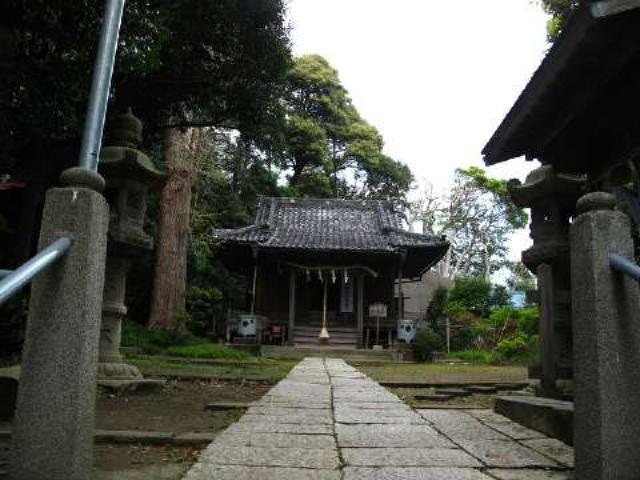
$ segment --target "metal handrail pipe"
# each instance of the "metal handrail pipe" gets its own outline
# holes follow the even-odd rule
[[[72,239],[68,237],[62,237],[52,243],[28,261],[5,277],[0,282],[0,306],[14,294],[27,284],[38,274],[54,263],[68,251],[72,244]]]
[[[13,270],[8,270],[0,269],[0,279],[5,277],[10,274],[13,273]]]
[[[93,73],[90,93],[82,139],[79,164],[81,168],[97,171],[110,88],[118,41],[120,27],[125,0],[106,0],[104,16],[102,24],[100,38]]]
[[[632,278],[636,280],[640,281],[640,266],[637,264],[618,254],[612,253],[610,256],[610,264],[611,268]]]

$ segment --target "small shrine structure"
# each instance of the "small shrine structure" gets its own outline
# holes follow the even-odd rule
[[[215,238],[222,243],[226,258],[235,266],[244,270],[252,280],[247,310],[264,318],[263,329],[276,324],[285,328],[287,343],[298,345],[323,343],[343,347],[361,347],[372,341],[378,327],[383,330],[381,337],[386,341],[396,329],[398,321],[403,318],[402,294],[395,302],[394,286],[400,279],[417,278],[442,258],[450,245],[443,237],[408,232],[403,227],[397,203],[389,200],[358,200],[270,198],[263,197],[258,200],[253,225],[237,229],[215,231]],[[369,306],[381,303],[387,306],[387,317],[380,320],[369,316]],[[367,331],[372,338],[367,342]]]

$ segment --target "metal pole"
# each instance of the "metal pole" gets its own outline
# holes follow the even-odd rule
[[[102,25],[99,44],[94,67],[91,87],[84,128],[79,163],[80,167],[95,171],[97,170],[107,107],[114,64],[123,9],[125,0],[106,0],[105,10]]]
[[[618,254],[612,253],[610,256],[610,266],[615,270],[626,275],[627,275],[636,280],[640,280],[640,266],[631,261],[624,257]]]
[[[72,240],[68,237],[64,237],[55,241],[13,272],[5,277],[0,282],[0,306],[25,285],[30,282],[32,278],[65,254],[72,244]]]

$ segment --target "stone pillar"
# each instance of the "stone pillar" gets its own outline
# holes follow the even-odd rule
[[[86,480],[92,476],[93,438],[97,361],[107,241],[108,204],[100,193],[104,185],[102,177],[91,171],[75,168],[63,172],[62,180],[68,187],[49,189],[46,197],[39,243],[40,250],[62,236],[73,237],[73,246],[60,261],[36,277],[33,281],[13,435],[10,465],[10,479]]]
[[[122,356],[119,351],[121,338],[121,322],[123,317],[127,311],[124,301],[126,289],[126,276],[131,263],[128,260],[119,258],[108,259],[106,263],[105,278],[105,284],[103,294],[102,319],[100,345],[99,362],[116,363],[122,362]]]
[[[541,383],[542,391],[548,395],[556,393],[556,382],[557,378],[556,365],[556,354],[555,315],[556,305],[553,276],[553,269],[551,265],[546,262],[537,266],[537,273],[539,300],[540,307],[539,312],[539,329],[540,347],[541,373]]]
[[[629,220],[623,213],[613,210],[615,199],[609,193],[596,192],[583,196],[578,203],[578,216],[571,228],[571,262],[573,318],[575,399],[574,437],[576,477],[582,480],[629,480],[638,478],[640,469],[640,385],[637,372],[640,367],[640,290],[637,282],[612,270],[609,264],[609,257],[612,251],[633,261],[633,245]]]
[[[106,263],[105,280],[102,309],[102,320],[100,333],[98,374],[99,384],[103,386],[119,389],[136,386],[136,382],[140,381],[144,378],[136,367],[125,363],[120,352],[122,320],[127,311],[125,303],[126,285],[126,279],[131,263],[128,259],[117,257],[108,257]]]

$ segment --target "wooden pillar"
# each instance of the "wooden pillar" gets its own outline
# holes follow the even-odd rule
[[[402,263],[399,264],[398,271],[398,293],[399,297],[398,306],[398,319],[397,317],[398,322],[404,318],[404,297],[402,280],[403,278]]]
[[[292,345],[294,341],[293,335],[295,326],[295,307],[296,285],[296,273],[293,269],[290,272],[289,299],[289,310],[288,333],[288,342]]]
[[[253,271],[253,276],[251,294],[251,299],[250,312],[251,314],[255,314],[256,306],[256,294],[257,284],[258,270],[258,266],[257,262],[254,262]]]
[[[357,278],[357,319],[358,341],[358,346],[362,346],[363,342],[364,316],[364,288],[365,276],[360,274]]]

